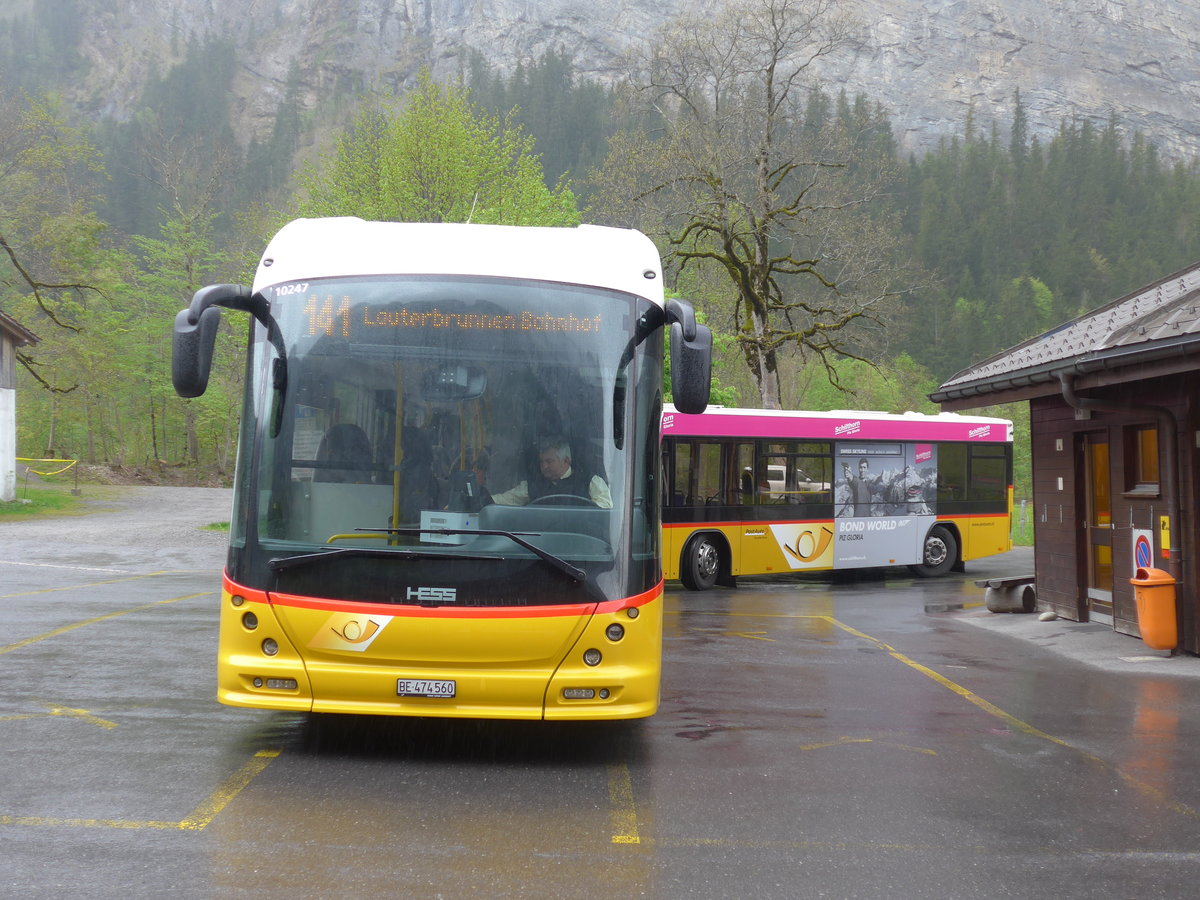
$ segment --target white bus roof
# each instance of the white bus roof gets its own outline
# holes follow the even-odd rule
[[[298,219],[284,226],[270,242],[258,266],[254,283],[255,292],[273,284],[339,276],[404,275],[464,275],[530,279],[614,289],[663,303],[661,264],[656,246],[646,236],[634,230],[585,225],[572,228],[523,227],[473,224],[370,222],[356,217]]]
[[[697,415],[682,414],[667,404],[664,408],[662,430],[664,436],[712,436],[772,439],[953,441],[1004,442],[1012,440],[1012,422],[1005,419],[944,413],[930,415],[912,412],[900,414],[860,410],[806,411],[745,409],[710,406],[705,413]]]

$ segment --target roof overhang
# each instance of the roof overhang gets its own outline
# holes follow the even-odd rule
[[[1060,374],[1076,375],[1078,386],[1082,388],[1176,374],[1200,369],[1200,334],[1187,334],[1171,339],[1163,339],[1131,346],[1120,346],[1084,354],[1074,358],[1058,360],[1042,365],[944,387],[930,394],[930,399],[947,410],[967,409],[1060,394]]]
[[[31,345],[39,342],[38,337],[32,332],[20,325],[16,320],[0,311],[0,331],[7,335],[15,346]]]

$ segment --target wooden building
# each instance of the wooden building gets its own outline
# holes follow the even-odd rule
[[[16,455],[15,431],[16,427],[16,384],[16,348],[37,342],[37,337],[4,313],[0,311],[0,501],[11,501],[15,499]]]
[[[1200,655],[1200,592],[1197,587],[1200,530],[1200,314],[1200,267],[1198,263],[956,374],[929,396],[949,411],[1015,401],[1030,402],[1036,590],[1039,606],[1070,620],[1106,623],[1125,634],[1141,635],[1132,580],[1139,567],[1162,570],[1175,579],[1178,649]]]

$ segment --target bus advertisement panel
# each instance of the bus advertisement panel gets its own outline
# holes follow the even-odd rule
[[[835,568],[843,568],[893,565],[896,560],[917,560],[926,534],[936,521],[936,447],[929,443],[841,442],[835,443],[835,470],[841,477],[833,483],[836,524]]]

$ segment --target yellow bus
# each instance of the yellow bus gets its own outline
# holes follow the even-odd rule
[[[907,565],[923,577],[961,569],[966,561],[1011,550],[1012,478],[1012,424],[1008,420],[952,414],[927,415],[853,411],[809,412],[714,408],[696,415],[668,407],[663,413],[664,527],[664,570],[667,578],[677,578],[690,590],[706,590],[715,584],[732,585],[737,576],[869,567]]]
[[[221,309],[249,312],[249,343],[229,548],[220,603],[217,699],[233,706],[301,711],[422,716],[579,720],[645,717],[657,709],[661,666],[662,588],[658,474],[664,335],[670,329],[674,394],[699,413],[707,401],[712,336],[683,301],[664,300],[658,253],[646,236],[625,229],[381,223],[341,217],[286,224],[265,249],[252,286],[215,285],[202,289],[175,319],[173,377],[180,396],[198,397],[206,388]]]

